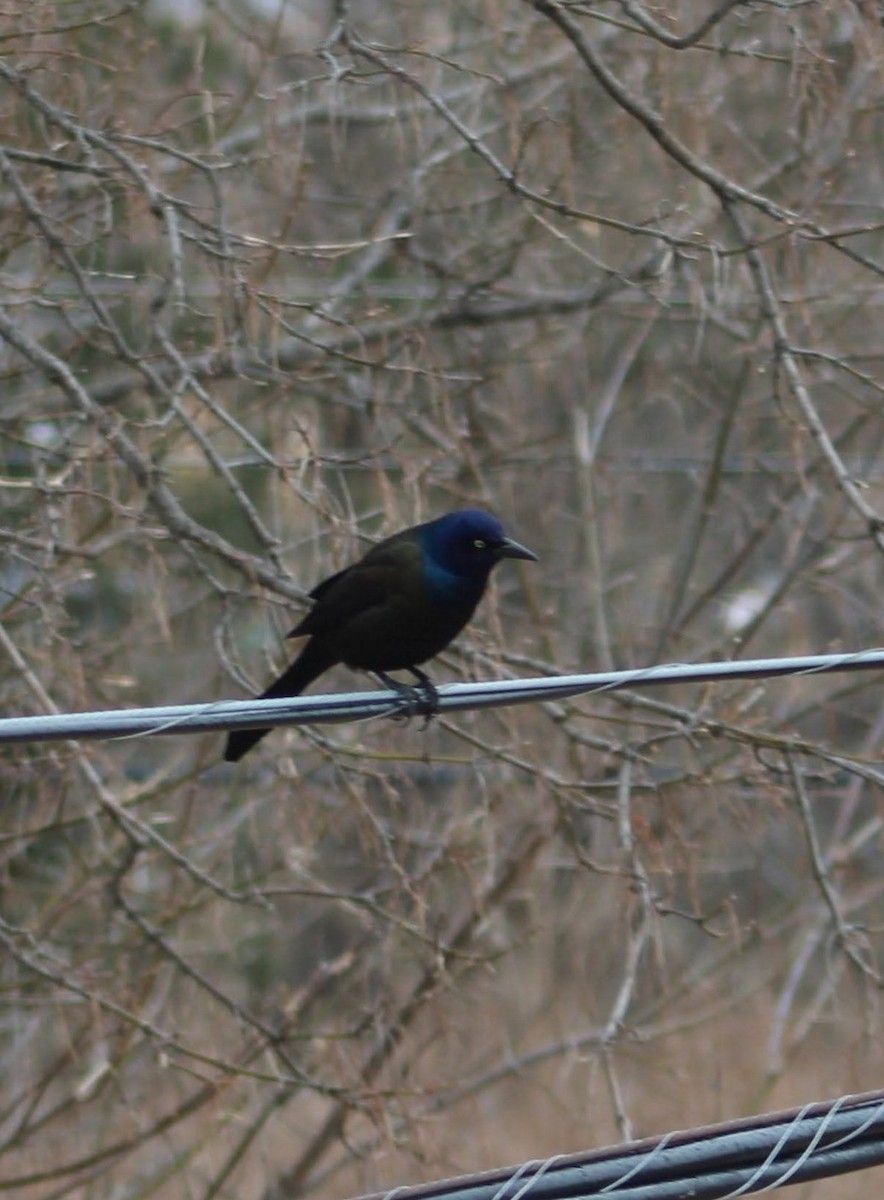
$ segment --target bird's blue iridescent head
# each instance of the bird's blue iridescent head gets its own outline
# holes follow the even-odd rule
[[[536,562],[536,554],[506,536],[500,522],[489,513],[475,509],[466,509],[447,514],[420,527],[418,535],[425,554],[425,566],[428,582],[434,589],[450,591],[469,583],[483,587],[492,568],[504,557],[528,559]]]

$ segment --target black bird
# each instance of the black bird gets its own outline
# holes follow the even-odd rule
[[[309,594],[315,604],[288,637],[310,637],[299,656],[259,697],[276,698],[299,695],[317,677],[338,663],[373,673],[389,686],[401,687],[385,676],[387,671],[408,670],[435,696],[433,684],[417,666],[441,652],[469,621],[484,592],[492,568],[504,557],[537,561],[534,553],[506,536],[498,520],[482,510],[467,509],[450,513],[432,521],[403,530],[374,546],[361,560],[320,582]],[[248,729],[229,733],[224,758],[236,763],[270,730]]]

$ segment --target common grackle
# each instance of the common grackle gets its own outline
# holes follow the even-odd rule
[[[506,536],[497,519],[481,510],[468,509],[449,513],[435,520],[403,530],[374,546],[361,560],[320,582],[312,591],[313,607],[288,636],[310,638],[295,661],[262,693],[260,699],[296,696],[321,674],[338,663],[374,673],[389,686],[401,687],[385,676],[387,671],[408,670],[435,696],[432,682],[417,666],[441,652],[467,624],[483,594],[492,568],[504,557],[537,560],[532,552]],[[229,733],[224,758],[236,763],[270,730],[248,729]]]

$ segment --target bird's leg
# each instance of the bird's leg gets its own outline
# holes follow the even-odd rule
[[[407,669],[415,676],[424,692],[425,702],[424,714],[425,718],[423,729],[427,728],[433,717],[439,712],[439,695],[438,690],[434,682],[426,673],[416,666],[412,666]]]
[[[421,711],[421,699],[416,688],[393,678],[384,671],[377,670],[371,672],[383,685],[396,692],[403,702],[403,708],[399,709],[391,715],[393,719],[407,720]]]
[[[382,671],[372,672],[379,681],[402,697],[405,703],[405,711],[393,715],[407,719],[415,715],[425,715],[424,729],[438,710],[438,692],[432,680],[416,666],[407,668],[419,682],[421,690],[411,685],[403,683]]]

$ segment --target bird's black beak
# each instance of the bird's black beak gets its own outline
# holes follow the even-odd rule
[[[524,546],[509,538],[504,538],[497,551],[499,558],[510,558],[527,560],[532,561],[538,561],[537,555]]]

